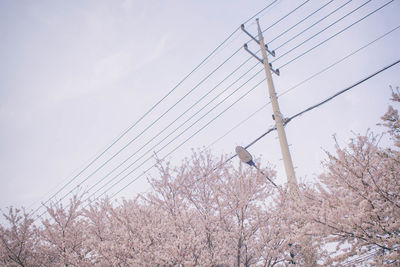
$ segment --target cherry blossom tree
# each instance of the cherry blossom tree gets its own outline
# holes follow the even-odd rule
[[[317,229],[316,234],[324,239],[325,244],[335,244],[336,248],[328,264],[340,264],[345,261],[353,259],[362,255],[372,255],[368,259],[375,265],[399,264],[400,260],[400,202],[400,153],[398,149],[400,145],[399,117],[397,110],[390,106],[388,112],[382,117],[383,123],[387,128],[391,138],[394,142],[393,146],[388,148],[380,148],[379,143],[380,137],[369,132],[364,136],[358,135],[344,148],[336,144],[336,154],[328,153],[328,159],[324,164],[326,171],[319,178],[320,182],[314,191],[310,190],[305,195],[303,207],[309,210],[309,217]],[[400,102],[399,90],[393,92],[393,101]]]
[[[24,209],[17,209],[10,207],[7,213],[2,214],[8,225],[8,227],[0,225],[0,265],[7,266],[37,266],[37,261],[38,255],[35,247],[38,241],[38,239],[34,232],[33,221],[25,211]]]
[[[49,217],[42,220],[41,225],[42,226],[37,229],[40,242],[37,246],[38,251],[41,253],[41,266],[87,266],[91,264],[90,257],[89,257],[91,249],[86,247],[84,243],[87,238],[88,232],[86,231],[87,225],[87,220],[82,216],[81,201],[82,196],[74,195],[70,200],[68,207],[64,207],[62,203],[54,202],[47,207],[47,213]]]
[[[393,145],[387,148],[381,148],[379,141],[381,137],[368,132],[366,136],[356,135],[345,148],[336,143],[336,153],[328,153],[328,157],[324,164],[325,170],[319,177],[317,184],[311,186],[301,185],[298,196],[294,197],[288,193],[285,186],[274,187],[266,177],[274,180],[276,173],[268,167],[263,169],[264,174],[249,166],[226,161],[226,157],[215,158],[209,151],[201,152],[196,151],[178,166],[172,168],[170,163],[157,160],[158,175],[147,177],[153,191],[119,202],[112,202],[106,198],[83,205],[81,193],[74,195],[67,206],[55,202],[46,207],[47,213],[45,219],[35,221],[22,209],[10,208],[3,214],[6,224],[0,226],[0,266],[212,266],[216,267],[233,266],[302,266],[354,264],[366,259],[369,265],[400,265],[399,243],[400,239],[400,127],[398,111],[391,106],[382,118]],[[396,103],[400,102],[400,94],[397,88],[393,93],[392,100]]]
[[[186,160],[179,168],[170,168],[168,164],[158,163],[161,178],[149,179],[155,192],[147,196],[147,201],[157,207],[161,207],[165,212],[165,216],[169,219],[168,232],[173,233],[167,241],[168,247],[162,251],[168,251],[168,255],[181,255],[179,259],[170,260],[180,264],[194,266],[222,266],[226,264],[230,266],[273,266],[284,265],[290,262],[289,255],[289,250],[283,229],[286,222],[280,218],[281,214],[274,206],[273,198],[279,191],[273,187],[264,175],[247,166],[241,165],[236,169],[232,163],[226,163],[223,157],[217,160],[209,153],[195,153],[190,160]],[[274,172],[268,169],[263,171],[271,178],[275,176]],[[180,248],[184,248],[185,253]]]

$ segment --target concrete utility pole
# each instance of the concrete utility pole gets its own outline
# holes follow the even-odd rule
[[[255,41],[259,44],[261,51],[262,59],[258,58],[255,54],[248,50],[246,43],[244,47],[246,51],[247,51],[256,58],[264,65],[269,91],[269,95],[271,102],[273,110],[274,118],[276,125],[285,169],[290,192],[293,197],[298,196],[298,187],[293,165],[289,149],[284,127],[284,119],[280,111],[278,102],[272,77],[272,72],[279,75],[279,70],[273,70],[272,67],[268,61],[267,52],[274,56],[275,56],[275,51],[269,51],[267,46],[265,44],[263,36],[259,22],[259,19],[256,19],[258,28],[258,40],[249,33],[244,29],[244,25],[241,26],[242,30],[247,34]]]
[[[272,77],[271,67],[268,61],[267,53],[262,31],[261,30],[259,22],[259,19],[257,19],[258,33],[259,43],[260,47],[265,71],[269,90],[269,94],[273,110],[275,121],[279,139],[285,169],[289,186],[290,192],[293,195],[298,195],[298,187],[293,165],[292,160],[289,149],[286,135],[283,123],[283,117],[280,111],[276,93]]]
[[[275,90],[272,77],[272,73],[273,73],[279,76],[280,74],[279,70],[274,70],[271,65],[268,61],[267,52],[273,56],[275,56],[275,51],[270,51],[265,43],[259,22],[259,19],[256,19],[258,28],[258,40],[245,30],[243,24],[241,27],[244,32],[251,37],[254,41],[258,43],[261,49],[262,59],[261,59],[255,54],[248,50],[247,44],[244,45],[245,50],[247,51],[264,65],[269,91],[269,95],[271,102],[273,110],[274,118],[279,139],[285,169],[290,192],[293,200],[296,200],[299,195],[299,191],[296,179],[293,165],[289,149],[284,127],[284,119],[280,111],[276,93]],[[310,253],[305,255],[306,266],[316,266],[315,254],[313,251]],[[312,247],[310,241],[306,241],[303,245],[305,247]],[[293,265],[295,261],[291,260],[291,265]]]

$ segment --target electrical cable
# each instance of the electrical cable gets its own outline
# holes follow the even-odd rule
[[[129,128],[115,141],[108,147],[78,174],[60,189],[42,204],[43,206],[47,203],[52,199],[67,186],[77,178],[81,174],[87,169],[98,159],[107,151],[138,123],[159,104],[174,90],[196,70],[206,62],[211,56],[215,54],[217,50],[225,44],[237,31],[240,27],[233,32],[208,56],[190,73],[163,98],[158,102],[147,112],[133,125]],[[249,21],[278,1],[276,0],[264,8],[251,18],[246,21],[245,24]],[[96,172],[100,169],[116,156],[120,152],[131,143],[125,146],[119,151],[115,154],[107,162],[103,164],[97,169],[94,171]],[[90,177],[95,173],[92,173],[81,182],[75,188],[71,190],[68,194],[83,184]],[[241,49],[239,49],[232,54],[228,59],[228,60],[237,53]],[[39,206],[32,214],[37,212],[42,206]],[[62,199],[58,200],[59,203],[64,197]]]
[[[278,58],[281,58],[285,56],[293,51],[304,44],[312,39],[323,32],[331,27],[345,18],[361,8],[371,2],[373,0],[369,0],[351,11],[344,16],[341,17],[341,18],[330,24],[326,27],[310,37],[305,40],[299,44],[295,46],[288,51],[287,51]],[[274,49],[277,50],[278,48]],[[378,8],[377,10],[379,10]],[[373,14],[372,12],[371,14]],[[366,17],[368,17],[367,15]]]
[[[112,147],[120,140],[133,128],[141,121],[151,112],[186,80],[198,69],[224,45],[240,28],[239,27],[235,30],[221,43],[205,58],[188,74],[175,86],[155,104],[143,115],[133,124],[126,130],[115,140],[104,150],[97,156],[77,174],[64,185],[55,193],[51,196],[40,206],[34,211],[30,215],[36,213],[41,207],[45,205],[59,193],[63,190],[75,180],[95,162],[101,157]],[[244,23],[245,25],[249,21],[268,8],[279,0],[276,0],[271,3],[262,9]],[[240,49],[234,53],[231,57],[237,53]],[[81,182],[78,186],[82,184]]]
[[[395,0],[391,0],[373,11],[369,13],[365,16],[356,21],[351,24],[333,35],[316,45],[304,52],[292,59],[287,62],[279,67],[279,69],[283,68],[284,67],[298,59],[308,53],[325,43],[330,40],[347,30],[365,19],[377,12],[388,5],[394,1]]]
[[[253,19],[261,13],[263,12],[278,1],[280,0],[275,0],[268,5],[259,11],[254,15],[244,22],[243,24],[245,24],[252,20]],[[239,27],[236,29],[238,30],[241,28]]]
[[[262,31],[262,33],[263,33],[270,29],[286,18],[299,9],[311,0],[307,0],[301,4],[294,9],[288,13],[272,24]]]
[[[399,25],[394,28],[383,34],[371,41],[366,44],[355,50],[338,60],[328,66],[317,72],[293,86],[286,90],[285,90],[277,95],[278,98],[286,94],[302,85],[330,69],[347,59],[373,44],[378,41],[387,36],[396,30],[400,29],[400,25]],[[218,142],[234,130],[247,121],[259,112],[270,104],[270,102],[267,103],[263,105],[243,120],[237,124],[208,146],[207,148],[211,147],[213,145]]]
[[[305,113],[310,111],[330,101],[340,95],[359,85],[364,82],[370,79],[393,66],[399,63],[400,63],[400,59],[391,64],[368,76],[359,81],[352,85],[340,91],[328,98],[323,101],[304,110],[298,113],[287,119],[287,122],[289,122],[293,119],[304,114]]]
[[[321,10],[333,2],[335,0],[332,0],[326,3],[322,6],[318,8],[318,9],[314,11],[310,14],[292,26],[290,27],[280,34],[272,39],[273,40],[270,40],[268,44],[270,44],[288,32],[306,20],[315,14],[319,11]]]
[[[301,4],[292,10],[276,21],[266,28],[263,32],[264,32],[270,29],[275,26],[280,22],[293,13],[308,2],[311,0],[307,0],[307,1]],[[248,44],[254,39],[250,39],[246,42],[244,43]],[[253,18],[255,17],[254,15]]]
[[[212,146],[216,143],[218,142],[225,137],[231,132],[240,126],[245,122],[247,121],[259,112],[265,108],[266,108],[267,104],[264,104],[263,106],[259,108],[247,117],[241,121],[233,127],[223,135],[221,136],[206,147],[206,149],[210,148]]]
[[[162,102],[173,92],[185,81],[206,61],[224,44],[240,29],[237,28],[205,58],[188,74],[176,85],[165,95],[158,101],[135,122],[130,126],[121,134],[109,145],[87,165],[77,174],[71,179],[55,193],[42,204],[42,205],[46,204],[65,188],[70,184],[92,165],[109,150],[140,122],[150,113]],[[38,208],[32,214],[36,213],[42,206]]]
[[[298,116],[302,115],[302,112],[301,114],[296,114],[294,117],[290,118],[289,117],[289,121],[294,118]],[[310,110],[316,108],[318,106],[314,106],[310,108]],[[256,139],[255,142],[250,144],[249,146],[253,144],[259,140],[259,139]],[[309,111],[309,110],[304,111],[303,113]],[[260,137],[260,140],[263,136],[266,136],[264,135]],[[336,95],[332,97],[332,98],[336,97]],[[322,104],[318,104],[321,105],[325,103],[320,103]],[[390,3],[389,1],[386,5]],[[382,5],[381,9],[383,7]],[[272,128],[271,132],[273,130]],[[378,10],[381,8],[377,9]],[[374,12],[376,12],[375,10]],[[341,93],[343,93],[342,91]],[[327,101],[329,101],[328,99]]]
[[[288,43],[295,39],[299,36],[303,34],[310,29],[320,23],[327,18],[338,11],[344,7],[348,4],[352,2],[352,0],[349,0],[326,15],[308,27],[286,41],[275,48],[276,51]],[[367,3],[372,0],[369,0]]]
[[[310,1],[311,0],[308,0],[306,1],[282,17],[271,25],[266,29],[262,32],[264,32],[270,29],[274,26],[276,25],[291,14],[293,13],[301,7],[305,5],[306,3]],[[253,18],[257,16],[256,14],[255,16],[254,16],[245,22],[246,24],[249,21]],[[237,51],[235,53],[239,51],[237,49]],[[273,1],[272,5],[274,3]]]
[[[286,90],[279,94],[278,93],[278,97],[280,97],[284,95],[293,90],[299,86],[305,83],[319,75],[335,66],[340,63],[359,52],[373,44],[383,38],[400,28],[400,25],[399,25],[375,39],[366,44],[343,57],[339,60],[331,64],[320,71],[312,75],[311,76],[292,87]]]
[[[174,141],[194,125],[225,101],[259,74],[264,70],[262,69],[257,72],[250,78],[222,100],[216,105],[201,117],[193,123],[182,132],[171,140],[156,152],[157,154]],[[258,86],[262,82],[266,79],[265,78],[255,86],[251,88],[251,89],[218,115],[209,122],[189,138],[179,145],[178,148],[207,126],[226,111]],[[140,159],[140,156],[136,161],[132,163],[122,171],[111,179],[105,184],[98,189],[83,201],[84,203],[88,200],[99,191],[113,181],[120,175],[124,172]],[[119,183],[148,161],[154,157],[150,156],[143,162],[138,166],[125,175],[108,189],[103,192],[102,195]],[[169,135],[159,142],[141,156],[148,154],[154,148],[162,142],[168,137],[176,131],[174,129]],[[215,97],[210,103],[222,95],[226,90]],[[233,83],[227,87],[227,89],[237,82],[241,77]],[[42,217],[46,212],[43,212],[38,218]],[[176,147],[172,152],[168,153],[168,156],[177,149]],[[185,124],[189,119],[184,122]]]
[[[389,2],[379,8],[374,11],[370,13],[366,16],[358,21],[358,22],[374,13],[382,8],[392,2],[393,1],[389,1]],[[296,114],[293,118],[298,116],[302,115],[302,113],[300,114]],[[317,107],[318,106],[314,106],[309,109],[313,109]],[[289,122],[292,119],[292,118],[289,118]],[[256,140],[256,143],[258,140],[260,139]],[[336,97],[335,95],[333,98]],[[319,104],[321,105],[324,103]],[[304,111],[306,112],[309,110]],[[351,24],[354,25],[354,24],[355,23]],[[329,101],[328,99],[327,101]]]
[[[389,1],[387,4],[390,3]],[[50,197],[49,201],[51,199]],[[82,184],[81,182],[80,184]],[[47,203],[46,201],[45,203]],[[333,38],[333,37],[332,36],[332,38]]]
[[[306,2],[305,2],[284,16],[279,20],[274,23],[266,29],[262,32],[264,32],[274,26],[288,16],[297,10],[308,2],[307,0]],[[345,16],[340,19],[342,19],[350,14],[354,12],[358,9],[364,5],[369,2],[369,1],[365,3],[351,12],[349,13]],[[334,24],[330,24],[332,25],[328,26],[329,27]],[[324,7],[324,6],[320,8],[320,9]],[[316,36],[315,34],[314,38]],[[316,11],[313,13],[314,14]],[[312,38],[308,39],[309,40]]]
[[[238,99],[226,108],[210,121],[193,134],[182,142],[173,150],[163,157],[162,160],[166,158],[175,151],[192,138],[209,125],[223,114],[228,110],[234,105],[246,96],[255,89],[263,82],[267,79],[265,78],[264,78],[244,94]],[[130,182],[117,192],[113,194],[110,198],[110,199],[114,197],[127,187],[133,183],[137,178],[136,178]],[[156,164],[151,167],[151,168],[155,166]],[[146,173],[149,169],[145,171]],[[145,174],[144,172],[142,175]]]
[[[309,107],[302,111],[284,120],[284,126],[286,126],[289,122],[298,117],[332,100],[338,96],[363,83],[379,74],[388,69],[400,63],[400,58],[392,63],[367,76],[359,81],[340,91],[336,93],[330,97],[320,102],[319,103]],[[252,146],[253,145],[268,134],[273,131],[276,130],[276,127],[272,127],[245,147],[246,149]],[[237,156],[235,153],[234,155],[227,159],[223,164],[226,163],[231,160]]]
[[[218,115],[208,122],[194,133],[182,142],[171,151],[162,158],[163,161],[166,158],[178,149],[196,135],[203,130],[218,118],[246,96],[255,89],[263,82],[267,79],[263,78],[262,80],[255,85],[249,90],[226,108],[219,113]],[[136,177],[130,182],[118,191],[111,196],[110,199],[114,197],[127,187],[137,180],[145,174],[151,169],[157,165],[155,164],[154,164],[143,172],[143,173]],[[124,179],[130,175],[133,171],[132,171],[126,175],[106,190],[100,195],[98,196],[87,204],[88,205],[105,194],[107,192],[110,190]],[[145,160],[147,161],[153,158],[154,157],[150,157]],[[168,144],[164,146],[164,147],[170,144],[168,142]],[[157,153],[161,150],[158,150],[158,151],[154,153]]]
[[[260,18],[264,17],[267,14],[277,6],[281,4],[283,4],[281,3],[285,1],[281,0],[277,0],[279,1],[275,1],[273,4],[275,5],[271,5],[271,8],[265,11],[261,12],[260,13],[257,17]],[[256,23],[254,20],[249,26],[255,25]]]
[[[157,151],[156,153],[158,153],[174,141],[197,123],[212,111],[229,98],[240,89],[248,83],[255,77],[262,72],[262,69],[256,73],[249,79],[232,92],[217,104],[211,109],[204,114],[198,119],[194,122],[178,135],[176,136],[166,144]],[[116,176],[111,179],[107,183],[97,190],[94,194],[105,187],[107,185],[116,178],[123,172],[126,170],[139,160],[142,157],[139,157],[136,161],[131,164]],[[168,138],[171,134],[175,133],[175,129],[167,136],[162,140],[160,141],[141,156],[143,156],[147,154],[152,151],[155,147]],[[120,181],[143,165],[144,163],[153,158],[153,156],[151,156],[147,158],[145,162],[138,166],[133,170],[123,177]],[[214,98],[210,103],[216,99],[217,99],[225,92],[221,92],[220,94],[215,97]],[[227,88],[229,88],[230,87],[239,80],[239,79],[232,84]],[[189,119],[182,124],[182,125],[186,123]],[[244,97],[243,95],[240,99]]]
[[[342,266],[354,266],[354,264],[364,262],[370,259],[371,259],[381,253],[381,251],[380,250],[376,250],[371,252],[371,251],[364,254],[354,259],[352,259],[343,263],[344,265]],[[395,251],[398,246],[395,245],[393,248]]]
[[[230,59],[240,51],[238,50],[215,69],[188,92],[182,97],[173,105],[160,116],[149,125],[142,131],[132,139],[125,145],[115,153],[106,161],[98,167],[92,172],[82,181],[75,187],[61,197],[57,202],[59,202],[66,198],[70,194],[74,192],[78,188],[85,182],[95,174],[107,164],[118,155],[126,148],[141,136],[171,110],[192,92],[196,89],[207,79],[213,74],[221,67]],[[118,168],[133,156],[132,154],[131,157],[128,158],[120,164],[105,176],[101,181],[105,179],[107,176]],[[179,117],[172,122],[168,127],[176,121],[186,113],[182,113]],[[241,64],[238,69],[231,73],[228,77],[242,66]],[[163,132],[161,130],[157,136]],[[244,62],[247,63],[248,60]]]
[[[230,88],[241,79],[257,66],[259,65],[257,63],[227,87],[212,99],[204,106],[195,113],[188,118],[182,123],[177,127],[173,129],[170,133],[157,143],[150,148],[135,161],[131,163],[115,176],[109,182],[113,180],[124,172],[129,168],[141,158],[151,152],[154,148],[160,144],[173,134],[177,132],[180,128],[202,111],[210,104],[217,99]],[[162,130],[155,136],[142,146],[116,167],[101,179],[89,188],[88,191],[92,190],[96,186],[103,181],[113,172],[121,166],[140,151],[162,133],[164,133],[169,126],[171,126],[177,119],[171,123],[166,127]],[[215,107],[210,110],[199,119],[188,127],[179,135],[175,137],[172,141],[179,137],[182,134],[188,130],[192,127],[206,115],[210,113],[214,109],[235,93],[239,89],[244,85],[242,85],[234,91],[219,103]],[[245,84],[251,80],[257,75],[262,72],[262,68],[261,70],[251,77]],[[197,104],[201,99],[196,102]]]

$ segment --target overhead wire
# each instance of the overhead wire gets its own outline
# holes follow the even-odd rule
[[[293,12],[297,10],[302,6],[308,2],[310,1],[307,1],[305,2],[301,5],[296,8],[288,13],[279,20],[274,23],[269,27],[267,28],[269,29],[273,26],[277,25],[279,22],[283,20],[283,18],[285,18],[289,15],[293,13]],[[264,31],[265,33],[265,30]]]
[[[394,62],[385,67],[366,77],[357,82],[350,86],[336,93],[330,97],[321,102],[306,109],[290,117],[289,117],[287,122],[289,122],[293,119],[304,114],[305,113],[310,111],[330,101],[340,95],[359,85],[364,82],[374,77],[384,71],[394,66],[400,62],[400,60],[398,60]]]
[[[82,183],[81,182],[81,184],[82,184]]]
[[[394,1],[395,0],[390,0],[392,1],[389,1],[383,5],[364,16],[346,27],[338,32],[332,35],[328,38],[314,46],[304,52],[292,59],[280,66],[279,65],[279,69],[280,69],[290,64],[303,56],[307,54],[318,47],[332,39],[342,33],[354,26],[360,22],[374,14],[388,5]]]
[[[46,200],[43,204],[44,205],[46,204],[52,199],[59,193],[69,185],[78,177],[91,166],[101,157],[108,151],[139,123],[150,113],[162,102],[173,92],[185,81],[206,61],[224,44],[240,29],[237,28],[205,58],[191,71],[180,81],[166,94],[159,100],[147,111],[136,121],[124,131],[109,145],[98,155],[88,164],[80,171],[55,193]],[[34,214],[37,210],[33,212]]]
[[[376,9],[374,12],[371,13],[373,13],[377,11]],[[378,10],[379,10],[379,9],[378,8]],[[370,14],[369,13],[369,15],[370,15]]]
[[[263,33],[275,26],[289,16],[298,10],[310,1],[311,0],[307,0],[301,4],[279,19],[266,28],[262,31]]]
[[[64,195],[56,201],[58,202],[62,201],[66,197],[73,192],[100,170],[112,160],[117,156],[130,145],[140,137],[149,129],[159,121],[169,112],[191,93],[201,85],[205,81],[219,69],[228,61],[235,55],[239,52],[240,49],[238,49],[222,63],[204,78],[189,91],[185,94],[177,101],[164,112],[156,119],[143,130],[132,139],[115,153],[108,159],[88,175],[79,184]]]
[[[368,47],[387,36],[400,28],[400,24],[392,29],[364,45],[353,51],[336,61],[319,71],[311,75],[307,78],[294,85],[280,93],[276,94],[278,98],[288,93],[325,72],[344,61],[352,56],[353,56]],[[263,105],[247,117],[226,132],[220,137],[211,143],[208,148],[218,142],[240,126],[258,113],[269,105],[271,103],[270,101]]]
[[[222,100],[209,110],[193,123],[189,126],[183,131],[158,150],[156,153],[160,152],[174,141],[197,123],[229,98],[240,89],[250,82],[255,77],[261,73],[263,70],[262,68],[251,77]],[[139,159],[153,150],[157,146],[167,139],[170,136],[178,129],[205,108],[204,107],[175,129],[169,134],[147,151],[135,161],[126,167],[114,177],[107,181],[107,183],[100,187],[93,193],[82,202],[86,202],[88,200],[95,194],[101,190],[113,181],[119,176],[130,168],[135,163],[139,161]],[[137,166],[132,170],[115,183],[112,187],[124,180],[128,176],[144,164],[153,158],[153,156],[150,156],[145,160],[138,166]],[[215,100],[217,99],[231,87],[248,73],[246,73],[229,85],[225,90],[221,92],[210,101],[206,106],[207,106]],[[97,185],[106,178],[107,178],[110,172],[93,186],[90,189]],[[47,212],[44,212],[37,217],[40,218]],[[253,69],[259,64],[253,66],[249,71]],[[222,114],[220,114],[211,121],[213,121]],[[243,98],[245,96],[241,96],[239,100]],[[252,88],[250,91],[254,90],[256,88]],[[239,101],[235,101],[234,104],[235,104]],[[224,112],[228,110],[225,108]],[[245,94],[246,96],[249,92]]]
[[[371,13],[373,13],[377,11],[376,9],[374,12]],[[379,10],[379,9],[378,8],[378,10]]]
[[[209,105],[217,99],[229,89],[258,65],[258,64],[253,66],[227,87],[225,89],[215,96],[197,111],[178,126],[176,127],[167,135],[161,140],[159,141],[144,153],[135,161],[131,163],[120,172],[113,178],[109,182],[113,180],[129,168],[141,158],[149,153],[153,151],[153,149],[159,145],[169,137],[174,134],[183,126],[198,114],[202,111]],[[155,136],[143,145],[120,164],[92,186],[87,190],[89,191],[106,179],[109,175],[135,155],[162,133],[172,125],[177,119],[163,129]],[[205,113],[201,118],[197,120],[184,130],[180,135],[176,136],[173,140],[177,138],[182,134],[191,128],[199,121],[203,118],[218,106],[221,104],[241,88],[244,85],[242,85],[221,101],[213,108]],[[252,76],[249,80],[251,80],[263,70],[261,68],[256,74]],[[197,104],[200,99],[194,103]],[[221,84],[219,82],[218,86]]]
[[[320,34],[328,29],[337,23],[341,21],[345,18],[352,14],[372,1],[373,0],[370,0],[362,4],[348,13],[332,23],[327,26],[313,35],[284,53],[285,54],[280,55],[280,59],[281,58],[285,56],[304,44],[312,39],[316,36]],[[374,13],[375,12],[373,12],[368,15],[365,18]],[[274,49],[277,50],[282,46],[282,45],[277,48]],[[385,6],[384,4],[383,8]]]
[[[275,50],[277,50],[284,46],[306,32],[310,29],[317,25],[327,18],[341,9],[353,1],[351,0],[349,0],[338,7],[326,15],[309,26],[292,37],[275,48]],[[372,0],[369,0],[367,3]]]
[[[257,16],[257,18],[261,18],[265,16],[277,6],[283,3],[285,1],[283,0],[277,0],[279,1],[274,1],[273,5],[271,5],[271,7],[269,9],[259,13]],[[254,21],[250,23],[250,26],[254,25],[257,23]]]
[[[280,97],[284,95],[293,90],[299,86],[305,83],[319,75],[330,69],[340,63],[344,61],[354,55],[373,44],[400,28],[400,24],[394,28],[390,30],[382,35],[355,50],[338,60],[326,67],[304,80],[292,87],[286,90],[279,94],[278,93],[278,97]]]
[[[163,160],[167,158],[167,157],[178,149],[189,140],[199,133],[201,131],[208,126],[223,114],[238,102],[246,96],[255,89],[263,82],[267,79],[265,78],[264,78],[260,81],[244,94],[234,102],[222,111],[215,117],[186,139],[161,159]],[[113,198],[123,190],[125,189],[140,177],[137,177],[117,192],[113,194],[110,198]],[[153,166],[146,170],[141,176],[150,169],[154,167],[156,165],[153,165]]]
[[[343,266],[354,266],[354,264],[361,263],[373,258],[378,255],[382,253],[378,248],[377,250],[368,252],[355,258],[350,260],[343,263],[342,262]],[[397,249],[398,245],[396,245],[392,248],[395,250]]]
[[[344,89],[339,91],[333,95],[320,102],[301,111],[290,117],[286,118],[284,122],[284,126],[285,126],[294,119],[324,104],[325,104],[330,101],[342,94],[367,81],[375,76],[400,63],[400,58],[392,63],[367,76],[355,83],[349,86]],[[268,134],[277,129],[275,128],[277,127],[272,127],[265,132],[250,143],[244,147],[247,149],[256,143]],[[228,162],[237,156],[237,154],[234,154],[226,160],[223,164],[227,163]]]
[[[160,152],[166,147],[174,141],[181,136],[194,125],[214,110],[221,104],[224,102],[240,89],[242,88],[248,83],[255,77],[263,71],[261,70],[256,73],[249,79],[237,88],[212,108],[204,114],[189,126],[183,131],[176,136],[166,144],[155,152],[155,153],[159,153]],[[140,167],[145,163],[153,158],[153,156],[149,156],[147,159],[134,169],[132,170],[121,178],[116,184],[122,181],[128,176]],[[122,172],[116,176],[111,179],[104,185],[93,193],[91,196],[95,194],[106,186],[110,183],[122,173]],[[146,152],[144,155],[148,154],[150,152],[159,144],[172,134],[175,131],[172,131],[172,133],[166,137]],[[224,112],[218,115],[211,120],[212,121],[206,124],[207,125],[208,125],[213,121],[220,116],[226,111],[229,109],[225,109]],[[243,98],[245,96],[251,91],[255,89],[257,87],[254,87],[244,95],[239,98],[239,100]],[[130,164],[124,171],[126,170],[134,164]],[[221,94],[215,97],[214,100],[218,98],[222,93]],[[235,101],[234,104],[235,104],[239,101]],[[260,83],[264,81],[263,79]],[[187,142],[190,138],[186,140]],[[171,151],[168,155],[172,153]],[[205,128],[201,128],[201,130],[203,129]],[[137,161],[133,162],[136,163]],[[258,83],[257,86],[259,85]],[[196,132],[197,133],[200,131]],[[173,150],[174,151],[177,149]]]
[[[209,121],[199,129],[183,141],[171,151],[164,156],[162,160],[166,158],[178,149],[196,135],[203,130],[213,122],[241,100],[260,85],[260,84],[266,80],[266,78],[264,78],[252,87],[245,93],[231,104],[223,110],[215,117]],[[87,198],[83,202],[89,201],[85,207],[86,207],[98,199],[118,184],[124,179],[130,175],[134,171],[131,171],[119,180],[98,196],[91,200]],[[151,169],[157,165],[154,164],[137,176],[126,185],[111,196],[109,199],[114,198],[118,194],[144,175]],[[153,157],[146,158],[146,162],[153,158]],[[44,214],[43,212],[39,217],[43,216]],[[157,151],[156,154],[160,151]]]
[[[269,40],[269,44],[270,44],[275,41],[282,36],[291,30],[305,21],[309,18],[311,17],[333,2],[335,1],[333,0],[332,0],[319,7],[319,8],[308,15],[295,24],[290,27],[275,37],[273,39]]]
[[[269,8],[277,2],[280,0],[275,0],[268,5],[259,11],[251,17],[244,22],[243,24],[246,24],[247,23],[256,17],[267,9]],[[236,29],[238,30],[241,28],[239,27]]]
[[[234,130],[236,129],[243,124],[243,123],[247,121],[258,113],[265,108],[266,108],[267,104],[265,104],[259,108],[244,119],[237,124],[232,128],[217,139],[211,143],[206,147],[207,149],[214,145],[216,143],[223,139],[225,137]]]
[[[239,31],[240,27],[238,27],[227,37],[208,55],[188,74],[165,95],[158,101],[134,123],[130,126],[121,134],[109,145],[87,165],[65,184],[55,193],[50,196],[46,201],[42,202],[42,205],[37,209],[30,214],[36,213],[41,207],[45,205],[58,194],[74,181],[84,172],[98,160],[118,142],[132,129],[140,122],[150,113],[162,102],[197,70],[209,59],[216,54],[216,53],[235,33]],[[279,0],[275,0],[259,11],[249,19],[244,23],[246,23],[256,16],[270,7]]]
[[[228,39],[236,32],[233,32],[224,42],[220,44],[221,45],[212,52],[215,54],[215,51],[225,43],[226,43],[227,39]],[[84,181],[80,182],[78,186],[75,187],[75,189],[82,185],[89,177],[87,177]],[[60,192],[58,192],[51,197],[45,202],[42,204],[44,205],[50,200],[57,194]],[[261,11],[260,12],[264,11],[267,8],[276,2],[275,0],[274,2],[269,5]],[[58,191],[60,191],[66,187],[71,181],[61,189]],[[101,168],[111,160],[111,158],[109,161],[104,164],[99,168]],[[238,50],[233,53],[235,54],[241,49],[238,49]],[[68,194],[73,192],[74,189],[68,193]],[[65,196],[59,200],[57,201],[61,201]],[[32,212],[34,213],[39,209],[41,208],[39,207],[36,211]],[[209,58],[207,58],[202,62],[204,62]],[[246,24],[250,19],[245,22]],[[116,155],[115,153],[113,157],[117,156]],[[278,23],[274,23],[275,26]],[[254,18],[256,15],[252,17]],[[89,176],[92,176],[93,172],[92,174]],[[123,150],[125,148],[124,146]],[[94,162],[96,160],[95,158]],[[96,169],[95,173],[97,171]]]
[[[278,24],[281,21],[285,18],[289,16],[291,14],[297,10],[302,6],[308,2],[310,1],[308,0],[309,1],[305,1],[304,3],[297,7],[293,10],[288,13],[280,19],[272,24],[272,25],[268,27],[268,29],[264,30],[264,32],[269,29]],[[246,24],[249,20],[245,22]]]

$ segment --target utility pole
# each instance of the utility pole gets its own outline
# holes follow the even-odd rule
[[[245,50],[258,59],[264,66],[265,71],[268,85],[269,93],[270,100],[272,105],[274,118],[279,139],[281,151],[290,192],[293,198],[298,196],[298,187],[293,165],[289,149],[285,131],[284,126],[284,119],[280,111],[276,93],[272,77],[272,73],[275,73],[276,75],[280,75],[279,70],[274,70],[268,60],[267,52],[273,56],[275,56],[275,51],[270,51],[264,41],[264,39],[259,22],[259,19],[256,19],[258,28],[258,40],[249,33],[244,29],[244,25],[241,26],[242,30],[247,34],[255,41],[259,44],[261,51],[262,59],[258,58],[255,54],[248,50],[246,43],[244,46]]]
[[[274,118],[279,139],[281,151],[290,192],[292,199],[296,201],[299,195],[299,191],[291,157],[284,127],[285,125],[284,119],[280,111],[276,93],[272,77],[272,73],[273,73],[279,76],[281,72],[277,69],[273,69],[272,64],[269,63],[268,59],[267,52],[275,58],[275,50],[271,51],[265,43],[259,22],[259,19],[256,19],[258,30],[258,40],[245,30],[244,25],[241,25],[241,29],[255,41],[260,47],[262,59],[248,49],[247,44],[244,45],[244,49],[264,65],[269,92],[269,96],[272,104]],[[315,253],[311,252],[309,255],[305,255],[306,266],[316,266]],[[311,247],[311,241],[309,240],[302,245],[305,247]],[[293,260],[294,255],[291,250],[290,255],[293,258],[290,262],[291,265],[296,264]]]

